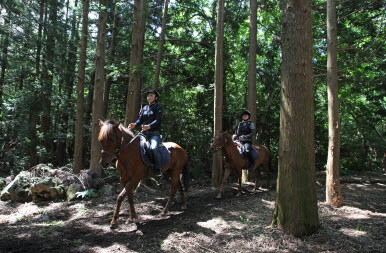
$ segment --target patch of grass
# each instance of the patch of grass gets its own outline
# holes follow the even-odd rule
[[[29,219],[26,217],[22,217],[20,218],[19,218],[15,221],[18,222],[26,221]]]
[[[80,239],[73,240],[73,243],[77,245],[84,244],[85,240],[80,238]]]
[[[358,226],[354,229],[358,231],[365,232],[365,229],[359,226]]]
[[[41,229],[40,232],[45,233],[50,233],[54,231],[63,226],[63,221],[59,220],[54,220],[56,221],[51,221],[46,223],[50,225],[51,226]]]
[[[255,221],[253,221],[246,217],[242,216],[240,216],[240,219],[243,224],[249,225],[253,223]]]

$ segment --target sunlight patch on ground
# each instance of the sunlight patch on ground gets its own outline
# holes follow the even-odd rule
[[[136,251],[131,250],[126,246],[121,244],[115,243],[114,244],[110,246],[105,248],[99,247],[92,247],[82,246],[78,248],[79,252],[93,252],[97,253],[116,252],[138,252]]]
[[[339,231],[343,232],[342,233],[352,237],[356,237],[367,236],[367,232],[362,229],[361,227],[357,227],[356,229],[346,228],[341,228]]]
[[[262,199],[262,201],[263,205],[271,209],[273,209],[275,204],[275,201],[270,201]]]
[[[180,252],[184,253],[184,252],[188,253],[193,252],[217,252],[210,249],[210,245],[215,241],[210,237],[200,233],[187,232],[177,233],[176,232],[168,235],[166,239],[162,241],[161,246],[161,251],[172,252]]]
[[[217,234],[222,233],[227,230],[232,228],[235,229],[241,230],[242,229],[246,226],[245,225],[238,222],[232,221],[226,221],[222,218],[221,217],[217,217],[215,218],[214,218],[205,222],[198,222],[197,224],[202,227],[205,228],[209,229],[213,231]]]

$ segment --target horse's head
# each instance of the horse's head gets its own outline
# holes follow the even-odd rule
[[[210,149],[212,151],[216,151],[221,148],[225,146],[230,140],[229,139],[231,138],[228,132],[225,132],[221,133],[217,133],[214,138],[214,142],[211,144]]]
[[[122,131],[120,128],[120,123],[116,123],[115,121],[111,120],[105,121],[99,120],[100,131],[98,138],[102,146],[101,156],[100,163],[102,167],[106,168],[110,166],[112,161],[115,157],[120,151],[121,144],[122,140]]]

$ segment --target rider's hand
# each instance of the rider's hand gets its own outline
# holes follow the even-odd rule
[[[132,129],[136,127],[136,124],[134,123],[130,123],[129,126],[130,129]]]
[[[150,129],[150,126],[148,125],[143,125],[142,128],[143,131],[146,131]]]

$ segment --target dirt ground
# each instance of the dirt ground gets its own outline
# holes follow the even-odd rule
[[[247,192],[252,189],[252,185],[244,185],[245,194],[237,198],[233,183],[228,185],[224,198],[220,200],[216,199],[216,190],[208,186],[210,182],[194,182],[188,194],[188,210],[182,210],[177,198],[168,216],[158,215],[165,204],[168,190],[165,184],[155,192],[151,192],[144,188],[140,188],[136,195],[136,209],[140,217],[139,223],[124,224],[128,216],[128,205],[126,200],[122,207],[119,227],[112,231],[109,226],[115,204],[115,198],[95,198],[88,201],[28,203],[0,202],[0,252],[233,252],[386,252],[385,242],[386,226],[385,175],[379,174],[373,176],[365,175],[347,178],[342,178],[342,189],[344,194],[345,206],[340,208],[334,208],[324,203],[325,193],[323,178],[319,178],[317,186],[319,213],[321,226],[317,233],[303,238],[296,238],[270,226],[276,191],[260,188],[257,193]]]

